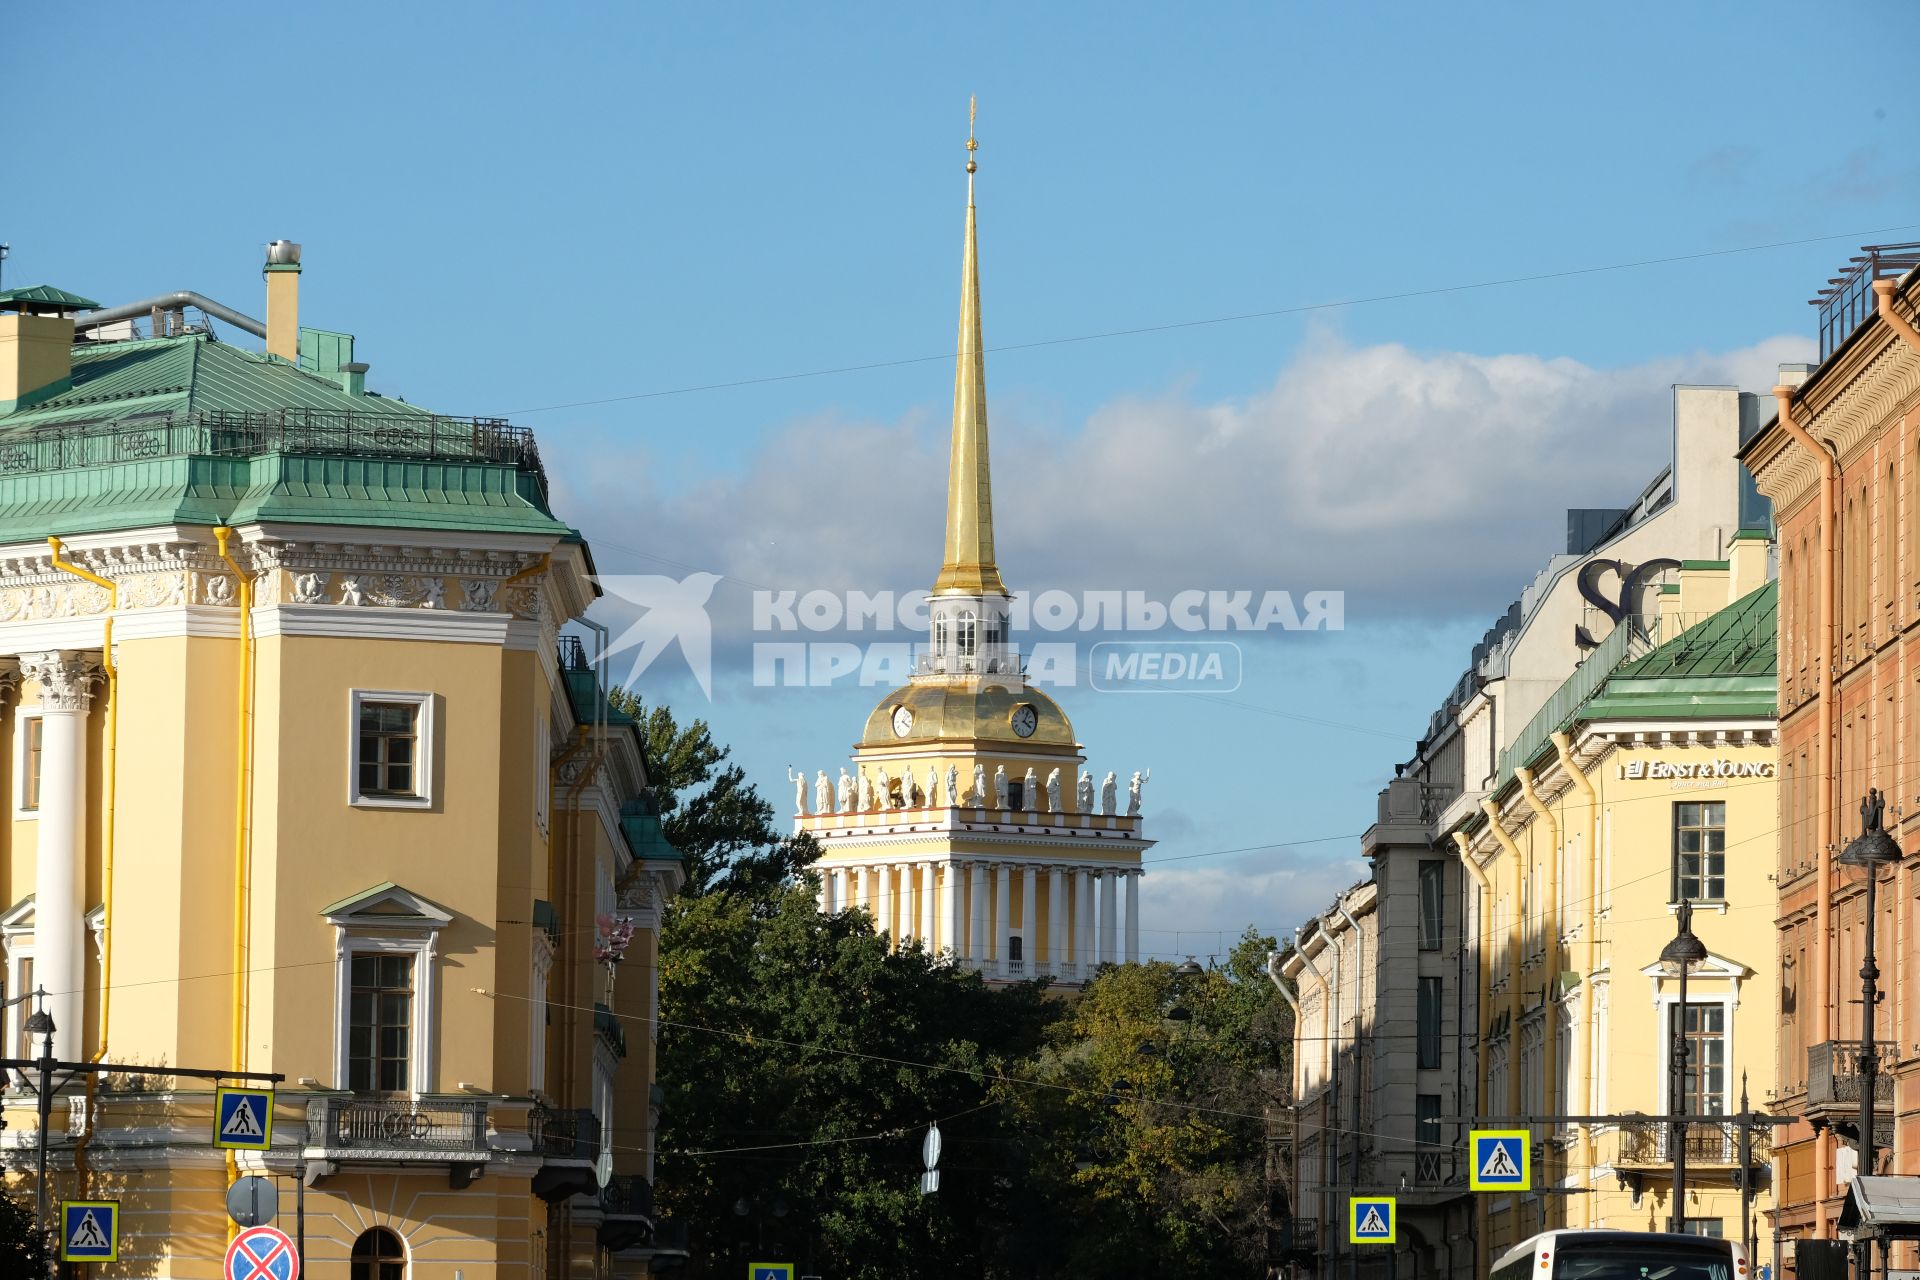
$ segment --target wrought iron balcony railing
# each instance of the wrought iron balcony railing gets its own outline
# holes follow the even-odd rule
[[[529,1131],[534,1151],[546,1159],[594,1161],[600,1155],[601,1127],[598,1117],[589,1109],[551,1110],[542,1108],[535,1111],[529,1120]]]
[[[309,1145],[350,1156],[355,1152],[383,1159],[444,1159],[447,1153],[486,1153],[486,1102],[475,1099],[427,1099],[330,1096],[309,1102]]]
[[[1733,1119],[1690,1122],[1685,1126],[1685,1149],[1688,1163],[1696,1167],[1737,1167],[1740,1162],[1740,1127]],[[1675,1126],[1665,1121],[1629,1121],[1620,1126],[1617,1164],[1633,1166],[1668,1166],[1673,1163]],[[1749,1162],[1755,1167],[1766,1164],[1771,1153],[1771,1125],[1754,1125],[1750,1142]]]
[[[1809,1110],[1821,1112],[1855,1112],[1861,1104],[1859,1062],[1862,1046],[1860,1041],[1828,1041],[1808,1047],[1807,1105]],[[1882,1042],[1876,1047],[1879,1066],[1874,1095],[1876,1106],[1891,1108],[1894,1098],[1893,1067],[1897,1056],[1892,1045]]]
[[[631,1174],[614,1174],[600,1190],[600,1204],[603,1215],[609,1218],[652,1217],[655,1209],[651,1184],[643,1176]]]

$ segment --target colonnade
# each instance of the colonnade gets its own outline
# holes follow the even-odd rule
[[[838,861],[817,867],[823,881],[818,904],[828,914],[862,906],[875,917],[879,931],[901,946],[913,941],[998,977],[1018,979],[1043,973],[1060,978],[1088,976],[1098,963],[1136,963],[1139,959],[1139,868],[962,858],[860,863]],[[1021,879],[1018,920],[1013,905],[1014,878]],[[1045,921],[1038,912],[1044,898]]]

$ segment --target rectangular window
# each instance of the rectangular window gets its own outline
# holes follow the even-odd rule
[[[1725,802],[1678,802],[1674,806],[1673,900],[1725,900]]]
[[[1436,1184],[1443,1181],[1448,1171],[1446,1158],[1448,1154],[1439,1119],[1442,1113],[1442,1094],[1417,1094],[1414,1136],[1416,1157],[1415,1162],[1418,1181],[1425,1184]]]
[[[401,1092],[409,1089],[409,1062],[412,1033],[413,955],[365,953],[351,956],[350,972],[348,1089],[358,1092]]]
[[[18,1040],[16,1056],[22,1059],[31,1059],[39,1056],[39,1049],[32,1045],[30,1036],[26,1030],[26,1023],[38,1002],[27,1000],[14,1006]],[[32,993],[35,989],[34,961],[32,956],[22,956],[18,962],[18,992],[24,995]]]
[[[1418,983],[1417,1012],[1417,1065],[1419,1069],[1436,1069],[1441,1066],[1442,1050],[1442,979],[1438,977],[1420,977]]]
[[[27,811],[37,811],[40,804],[43,752],[43,719],[38,715],[21,720],[23,732],[20,809]]]
[[[361,703],[359,717],[359,786],[361,794],[383,796],[416,796],[418,737],[417,704],[367,701]]]
[[[1724,1238],[1723,1220],[1716,1218],[1686,1218],[1681,1229],[1686,1234],[1715,1239]]]
[[[1437,860],[1422,860],[1419,864],[1419,948],[1424,951],[1441,950],[1444,915],[1444,878],[1445,862]]]
[[[424,808],[432,802],[435,696],[429,693],[356,691],[351,693],[350,712],[351,754],[349,780],[349,802],[363,807]]]
[[[1684,1009],[1685,1032],[1687,1051],[1685,1115],[1722,1115],[1726,1113],[1726,1007],[1720,1003],[1702,1004],[1690,1002]],[[1675,1004],[1670,1011],[1668,1045],[1679,1031],[1683,1010]]]

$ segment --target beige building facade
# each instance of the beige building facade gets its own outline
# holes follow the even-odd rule
[[[658,1245],[651,1209],[653,960],[659,908],[682,874],[650,808],[639,729],[614,711],[573,628],[597,594],[587,545],[553,514],[531,435],[497,420],[447,418],[368,391],[349,337],[298,326],[298,246],[270,245],[266,354],[221,341],[184,306],[107,308],[52,288],[0,294],[0,596],[0,756],[10,809],[0,856],[7,1058],[39,1058],[32,1014],[51,1016],[53,1056],[124,1068],[62,1081],[48,1135],[51,1196],[119,1201],[122,1260],[92,1274],[212,1280],[232,1233],[223,1198],[236,1175],[262,1173],[281,1186],[280,1226],[292,1233],[301,1186],[308,1274],[385,1280],[645,1276]],[[214,1148],[212,1084],[168,1067],[279,1073],[269,1149],[235,1154]],[[0,1150],[13,1191],[31,1196],[38,1135],[30,1073],[10,1072]]]

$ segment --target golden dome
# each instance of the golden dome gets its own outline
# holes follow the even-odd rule
[[[917,682],[889,692],[869,716],[859,745],[861,749],[939,742],[987,741],[1006,746],[1076,749],[1073,727],[1060,706],[1040,690],[967,680]],[[1031,734],[1022,738],[1014,729],[1015,712],[1023,706],[1032,707],[1037,723]],[[903,707],[912,713],[911,726],[905,734],[896,733],[896,712]]]

